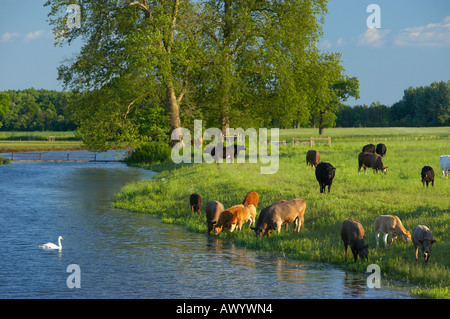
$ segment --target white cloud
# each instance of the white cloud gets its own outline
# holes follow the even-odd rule
[[[337,40],[337,43],[336,43],[338,47],[340,47],[346,44],[346,43],[343,37],[339,37]]]
[[[1,38],[0,42],[4,43],[9,41],[20,36],[19,35],[17,32],[9,33],[11,32],[5,32],[1,37]]]
[[[318,46],[323,49],[329,49],[332,47],[332,43],[330,40],[326,39],[323,39],[325,40],[319,42]]]
[[[25,41],[31,41],[39,39],[45,37],[46,33],[45,30],[39,30],[32,32],[28,33],[25,37]]]
[[[389,34],[391,30],[387,30],[374,28],[368,28],[363,34],[358,37],[358,46],[381,48],[383,47],[386,41],[386,37],[388,33]]]
[[[450,16],[448,16],[442,21],[438,23],[431,23],[427,25],[413,27],[402,29],[396,37],[394,43],[396,46],[405,47],[450,47]]]

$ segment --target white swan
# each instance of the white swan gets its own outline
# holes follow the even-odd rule
[[[63,240],[63,238],[64,237],[60,236],[58,238],[58,245],[54,244],[55,243],[50,243],[50,242],[45,244],[39,247],[41,247],[45,249],[57,249],[62,250],[62,247],[61,240]]]

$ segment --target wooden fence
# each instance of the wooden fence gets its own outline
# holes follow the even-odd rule
[[[331,137],[323,138],[315,138],[312,137],[308,138],[292,138],[291,143],[289,143],[293,146],[305,143],[310,145],[310,147],[314,147],[312,146],[315,145],[316,141],[327,141],[328,145],[331,146]],[[286,140],[279,141],[275,141],[271,140],[270,143],[278,143],[282,145],[287,145]]]

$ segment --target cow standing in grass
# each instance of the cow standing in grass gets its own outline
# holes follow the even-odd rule
[[[335,172],[336,168],[334,167],[329,163],[322,162],[317,165],[315,172],[316,178],[320,186],[320,193],[325,193],[326,186],[328,186],[328,193],[330,193],[330,189],[334,178],[335,176]]]
[[[371,168],[375,171],[373,172],[378,172],[378,170],[382,170],[385,174],[388,168],[384,166],[381,156],[377,154],[366,152],[361,152],[358,157],[358,173],[360,173],[361,167],[363,167],[366,174],[366,168]]]
[[[423,186],[424,188],[426,183],[427,189],[429,184],[431,181],[431,184],[434,188],[434,182],[435,176],[433,168],[429,166],[424,166],[422,169],[421,173]]]

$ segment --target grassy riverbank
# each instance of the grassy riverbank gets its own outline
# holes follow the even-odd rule
[[[272,233],[271,238],[258,238],[246,225],[241,232],[220,233],[218,238],[226,238],[245,248],[273,253],[295,259],[330,263],[339,265],[345,269],[365,273],[368,264],[379,264],[384,277],[409,283],[413,294],[433,298],[450,298],[450,179],[441,176],[438,160],[440,155],[450,153],[450,128],[437,129],[411,129],[402,133],[393,132],[397,129],[371,129],[370,134],[363,134],[364,129],[329,129],[326,133],[333,137],[332,145],[322,144],[313,147],[321,152],[321,160],[332,163],[338,170],[330,194],[321,194],[313,170],[305,165],[305,155],[310,145],[290,146],[280,146],[280,161],[278,173],[270,175],[260,175],[260,166],[269,164],[236,163],[232,164],[192,164],[176,165],[172,163],[144,166],[160,172],[153,180],[129,184],[115,197],[114,206],[137,212],[159,215],[163,222],[184,225],[189,231],[206,232],[204,206],[201,214],[191,213],[189,206],[189,195],[195,191],[203,197],[204,204],[210,200],[219,200],[227,207],[241,203],[246,193],[253,189],[261,195],[257,211],[282,198],[289,199],[300,197],[306,199],[305,225],[300,234],[292,234],[292,226],[288,232]],[[380,214],[391,214],[399,216],[406,228],[411,231],[418,224],[424,224],[430,228],[436,240],[429,264],[424,266],[423,257],[416,263],[412,244],[399,241],[396,247],[376,250],[373,221]],[[340,239],[340,228],[344,220],[350,217],[360,219],[366,231],[366,241],[369,245],[369,261],[345,262],[343,245]],[[357,174],[357,157],[363,145],[380,141],[387,145],[387,153],[383,161],[388,168],[388,174]],[[420,176],[421,168],[426,165],[432,166],[436,172],[435,188],[423,188]],[[280,130],[280,137],[305,137],[316,136],[306,130]]]

